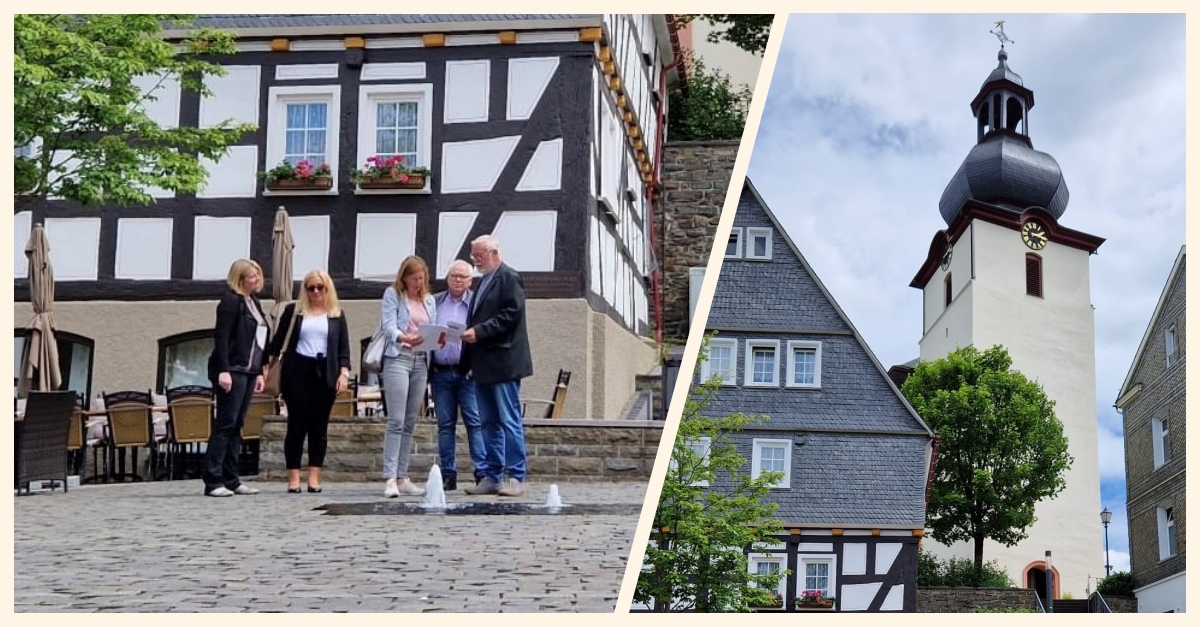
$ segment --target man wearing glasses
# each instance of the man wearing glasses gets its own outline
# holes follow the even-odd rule
[[[458,341],[447,341],[444,347],[432,352],[429,368],[429,380],[438,420],[438,442],[444,489],[448,491],[457,489],[457,470],[455,453],[457,416],[460,410],[467,434],[468,446],[474,469],[475,485],[484,478],[485,449],[474,383],[467,375],[466,365],[462,355],[462,344]],[[472,277],[470,264],[462,260],[456,260],[451,264],[446,278],[448,290],[434,294],[439,324],[465,328],[468,319]]]
[[[532,375],[533,370],[525,317],[525,298],[522,279],[516,271],[502,262],[498,241],[490,234],[472,240],[471,256],[476,268],[482,275],[479,286],[470,302],[467,327],[462,335],[468,365],[474,378],[486,452],[484,474],[478,485],[466,488],[467,494],[495,494],[514,497],[523,495],[526,475],[526,451],[519,397],[521,379]]]

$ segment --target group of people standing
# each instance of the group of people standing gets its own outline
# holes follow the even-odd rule
[[[533,373],[526,323],[524,288],[520,274],[503,263],[497,238],[486,234],[471,242],[471,259],[480,276],[478,287],[472,290],[472,265],[460,259],[450,264],[445,291],[431,295],[428,265],[416,255],[403,259],[393,284],[386,289],[381,304],[381,326],[388,338],[380,375],[388,422],[383,447],[384,496],[420,495],[425,491],[411,481],[408,471],[416,422],[422,412],[428,385],[437,411],[439,452],[444,490],[457,490],[456,433],[457,415],[462,414],[474,469],[474,483],[465,487],[465,493],[522,496],[527,472],[525,442],[519,397],[520,381]],[[347,388],[351,366],[349,328],[330,275],[317,269],[306,274],[298,302],[285,308],[272,335],[256,294],[264,284],[261,267],[252,260],[237,260],[228,274],[229,291],[219,300],[209,372],[217,402],[203,473],[206,496],[254,495],[258,490],[241,482],[237,472],[241,427],[254,394],[265,391],[272,363],[278,363],[279,388],[288,412],[284,447],[289,492],[301,493],[300,474],[304,442],[308,440],[307,492],[321,492],[320,475],[326,452],[329,415],[337,394]],[[421,326],[429,324],[453,325],[462,329],[460,341],[447,341],[436,347],[422,347]]]

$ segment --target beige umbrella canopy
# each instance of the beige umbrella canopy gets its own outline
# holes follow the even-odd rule
[[[53,268],[49,256],[50,247],[42,225],[38,224],[33,228],[25,248],[25,253],[28,259],[28,270],[31,304],[34,312],[24,350],[18,385],[18,396],[25,396],[34,385],[41,391],[56,390],[61,386],[62,380],[55,337],[53,316],[54,286]]]
[[[294,243],[288,214],[282,205],[276,211],[272,239],[273,246],[272,259],[272,293],[275,304],[271,312],[272,321],[276,326],[285,306],[293,301],[293,255]]]

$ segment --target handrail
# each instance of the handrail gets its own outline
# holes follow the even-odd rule
[[[1036,589],[1030,590],[1032,591],[1037,602],[1038,608],[1041,613],[1046,613],[1045,606],[1044,606]]]
[[[1111,609],[1102,595],[1098,590],[1095,590],[1089,598],[1089,611],[1093,602],[1092,603],[1092,598],[1098,598],[1100,602],[1100,606],[1099,607],[1103,608],[1103,612],[1095,612],[1098,613],[1112,613]]]

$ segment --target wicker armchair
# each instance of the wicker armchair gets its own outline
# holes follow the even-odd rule
[[[567,392],[572,372],[560,369],[551,399],[520,398],[523,418],[539,418],[556,419],[561,417],[565,403]],[[528,404],[545,405],[545,409],[540,416],[530,413]]]
[[[152,416],[152,392],[127,391],[104,394],[104,403],[108,421],[105,432],[109,463],[109,479],[126,479],[124,459],[126,450],[132,450],[132,477],[136,482],[144,479],[136,472],[138,468],[137,453],[139,448],[148,448],[150,455],[150,477],[153,478],[157,458]]]
[[[180,454],[189,448],[196,452],[200,443],[205,443],[209,440],[212,429],[213,407],[213,393],[211,388],[193,385],[187,385],[166,390],[167,406],[170,418],[167,434],[167,478],[176,479],[176,464]]]
[[[336,395],[334,404],[330,412],[331,417],[353,417],[358,416],[358,408],[356,399],[357,395],[357,382],[352,379],[348,382],[347,389]]]
[[[280,406],[276,397],[261,394],[257,394],[253,396],[241,429],[241,448],[239,458],[239,474],[244,476],[257,475],[259,471],[260,442],[265,416],[276,416],[280,414]]]
[[[16,487],[18,491],[24,486],[26,494],[30,494],[30,482],[34,480],[50,480],[52,489],[59,484],[67,491],[68,462],[67,449],[72,413],[75,406],[75,393],[70,391],[54,392],[29,392],[23,419],[15,430],[16,466]]]

